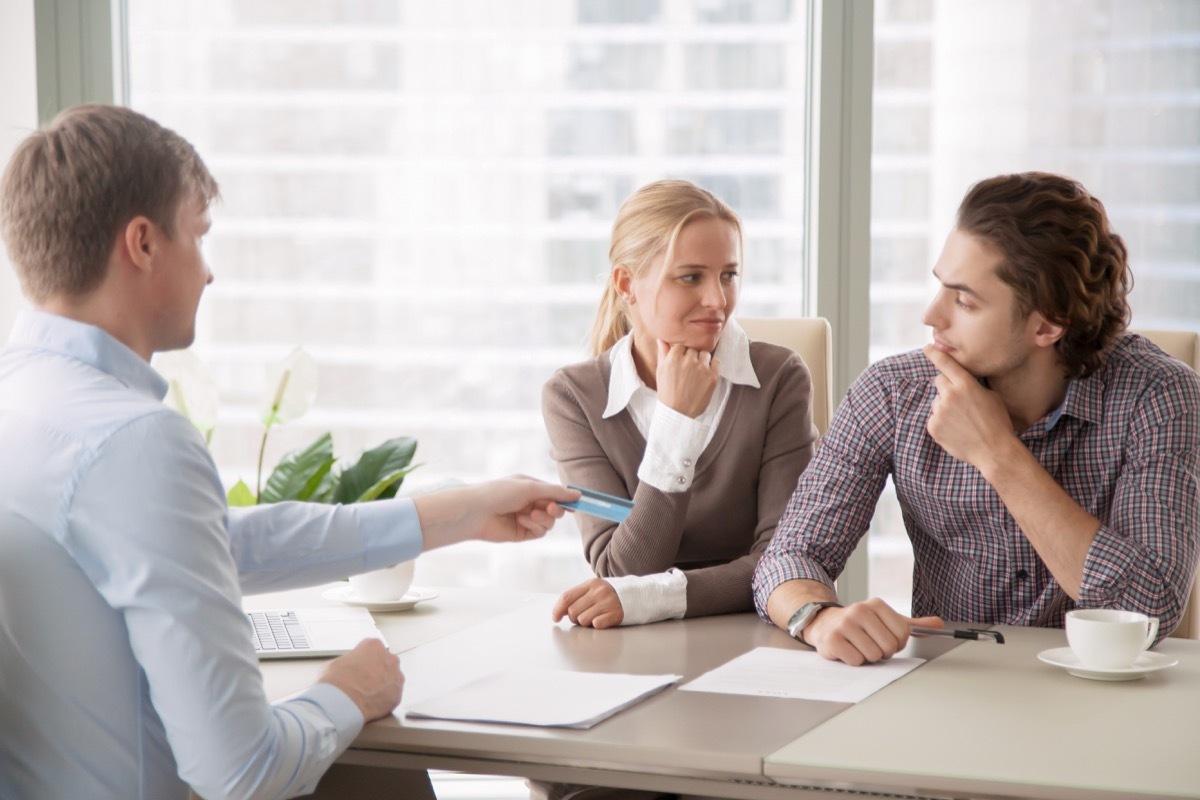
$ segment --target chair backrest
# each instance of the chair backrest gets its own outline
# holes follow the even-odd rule
[[[1200,373],[1200,334],[1189,331],[1151,330],[1133,330],[1151,341],[1164,351],[1187,364]],[[1200,590],[1200,572],[1199,570],[1184,613],[1179,625],[1171,635],[1178,638],[1200,639]]]
[[[17,796],[33,796],[51,774],[89,769],[77,761],[82,755],[58,746],[58,731],[71,730],[75,736],[101,735],[110,726],[125,725],[140,703],[138,680],[130,680],[133,657],[123,614],[107,605],[72,555],[18,511],[0,510],[0,720],[0,771],[10,769],[16,736],[24,743],[21,753],[34,746],[41,755],[34,763],[21,763],[7,782]],[[128,753],[96,753],[94,759],[129,757]],[[19,504],[6,497],[8,508]],[[104,686],[101,698],[94,689]]]
[[[832,389],[832,361],[831,330],[829,322],[823,318],[739,318],[738,322],[752,340],[762,341],[786,347],[798,353],[810,370],[813,388],[812,409],[814,423],[820,436],[824,436],[829,426],[833,406]]]
[[[1161,330],[1148,330],[1136,329],[1132,331],[1150,340],[1162,350],[1189,365],[1196,371],[1200,373],[1200,333],[1189,331]]]

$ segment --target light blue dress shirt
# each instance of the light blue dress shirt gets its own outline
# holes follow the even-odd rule
[[[205,797],[283,797],[307,793],[362,728],[362,715],[344,692],[322,683],[272,706],[266,699],[241,595],[320,583],[416,557],[422,549],[422,533],[411,501],[401,500],[346,506],[293,503],[228,510],[216,469],[200,436],[187,420],[161,404],[167,385],[138,355],[98,328],[41,312],[22,313],[0,358],[0,798],[187,798],[188,784]]]

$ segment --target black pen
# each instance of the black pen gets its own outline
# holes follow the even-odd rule
[[[910,633],[928,636],[940,636],[979,641],[984,639],[994,641],[999,644],[1005,644],[1004,637],[1000,632],[982,629],[971,629],[963,630],[917,627],[910,627]]]

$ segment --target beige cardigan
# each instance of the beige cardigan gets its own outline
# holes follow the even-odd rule
[[[637,474],[647,444],[627,410],[604,420],[611,364],[608,354],[558,370],[543,388],[543,414],[562,481],[634,500],[635,506],[628,519],[619,524],[585,514],[576,515],[587,557],[598,577],[662,573],[675,566],[687,575],[687,613],[689,617],[754,610],[750,581],[803,470],[813,455],[817,434],[811,415],[811,380],[808,368],[792,350],[761,342],[750,342],[750,357],[760,383],[760,389],[735,384],[713,437],[697,461],[692,486],[682,493],[665,493],[639,482]]]

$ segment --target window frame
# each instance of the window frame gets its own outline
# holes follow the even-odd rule
[[[833,329],[833,392],[836,403],[868,362],[869,320],[872,83],[874,64],[874,0],[795,0],[806,3],[809,36],[805,158],[808,165],[806,183],[805,314],[827,317]],[[128,95],[127,0],[34,0],[39,118],[44,124],[63,108],[81,102],[124,103]],[[845,602],[868,598],[867,538],[865,534],[839,580],[839,593]]]

